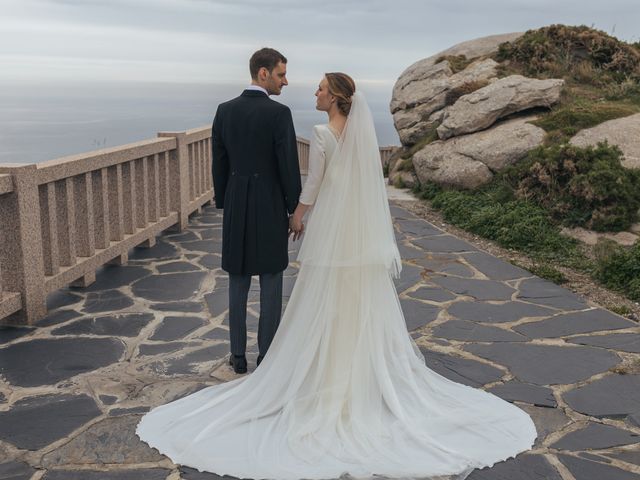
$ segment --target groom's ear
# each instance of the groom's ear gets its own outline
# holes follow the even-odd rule
[[[264,81],[268,78],[269,74],[269,70],[265,67],[261,67],[258,71],[258,80],[263,81]]]

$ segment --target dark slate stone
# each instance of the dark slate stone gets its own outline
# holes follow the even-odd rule
[[[399,219],[395,222],[403,233],[416,237],[439,235],[443,234],[444,232],[426,221],[419,219],[414,220],[412,219]]]
[[[433,351],[419,347],[425,358],[426,365],[439,374],[453,381],[474,387],[479,387],[491,382],[495,382],[503,376],[503,372],[495,367],[472,360],[456,357]]]
[[[259,320],[256,316],[249,312],[247,312],[246,321],[247,330],[253,332],[257,332]],[[228,314],[225,314],[224,319],[223,317],[222,325],[229,326],[228,319]],[[257,305],[255,310],[259,310],[259,305]]]
[[[429,273],[436,273],[467,278],[471,278],[474,276],[474,272],[467,266],[463,264],[455,257],[447,255],[434,255],[429,258],[418,259],[414,262],[426,268]]]
[[[216,242],[222,242],[222,230],[219,228],[208,228],[206,229],[201,229],[199,233],[202,240],[212,240]]]
[[[107,395],[100,395],[99,398],[101,402],[105,405],[111,405],[115,403],[118,399],[118,397],[117,396]]]
[[[74,310],[58,310],[52,312],[44,318],[36,322],[37,327],[43,327],[60,324],[74,318],[80,317],[82,315]]]
[[[157,275],[153,275],[133,283],[132,288],[133,294],[152,301],[162,301],[185,300],[195,295],[200,288],[201,283],[206,276],[206,272],[198,271],[200,272],[189,272]]]
[[[150,410],[150,406],[135,406],[137,407],[125,408],[116,408],[109,410],[108,415],[112,417],[117,416],[129,415],[134,414],[144,414]]]
[[[166,264],[158,265],[157,268],[160,273],[170,273],[192,271],[196,271],[201,269],[192,263],[188,262],[181,261],[177,261]]]
[[[4,393],[0,392],[0,404],[3,404],[7,402],[7,401],[6,397]]]
[[[106,290],[108,291],[97,292],[88,294],[82,310],[87,313],[91,313],[120,310],[128,307],[134,304],[133,300],[124,294],[116,290]]]
[[[489,280],[467,279],[436,276],[431,281],[436,284],[459,295],[463,295],[470,296],[478,300],[510,300],[512,295],[516,291],[512,287],[508,286],[503,283]]]
[[[190,242],[185,242],[180,245],[184,250],[191,251],[201,252],[210,254],[222,252],[222,244],[213,240],[200,240],[196,241]]]
[[[534,447],[542,447],[547,437],[561,430],[573,422],[561,409],[555,408],[541,407],[519,403],[518,407],[528,413],[534,422],[536,429],[537,437],[534,443]]]
[[[34,331],[35,329],[34,327],[20,326],[0,325],[0,344],[8,343],[18,338],[24,337]]]
[[[200,349],[189,353],[177,359],[172,359],[167,362],[167,368],[166,373],[170,375],[179,374],[191,374],[196,373],[194,366],[198,364],[203,363],[220,360],[229,354],[230,348],[228,343],[221,343],[215,345]]]
[[[628,415],[640,412],[640,375],[625,375],[613,374],[568,392],[562,396],[570,407],[579,412],[590,416],[601,417],[622,418]]]
[[[640,475],[635,474],[612,466],[568,455],[557,455],[560,460],[577,480],[640,480]]]
[[[519,287],[518,299],[541,305],[567,310],[577,310],[587,308],[587,302],[577,295],[549,281],[538,278],[523,280]]]
[[[205,322],[202,318],[190,316],[168,316],[163,319],[161,324],[156,328],[153,334],[149,339],[152,340],[170,341],[184,338],[185,336],[203,326]]]
[[[612,458],[628,463],[635,465],[640,465],[640,450],[636,449],[634,450],[621,450],[614,452],[610,453],[606,453],[606,455]]]
[[[521,381],[540,385],[559,384],[571,384],[588,378],[598,373],[606,371],[620,362],[620,358],[614,353],[588,347],[575,347],[571,348],[546,345],[535,345],[519,343],[497,343],[492,345],[464,345],[464,349],[477,355],[505,366]]]
[[[61,338],[59,339],[38,339],[26,342],[22,342],[0,349],[0,373],[10,384],[26,387],[46,385],[52,385],[62,380],[109,365],[119,360],[125,351],[125,347],[121,340],[112,338]]]
[[[156,468],[146,469],[135,469],[106,471],[78,470],[48,470],[42,480],[166,480],[171,473],[171,470]]]
[[[47,297],[46,302],[47,310],[53,310],[78,303],[83,297],[74,293],[69,292],[65,290],[58,290],[51,293]]]
[[[229,340],[229,335],[230,335],[228,330],[220,328],[214,328],[214,329],[201,336],[201,338],[205,339],[222,340]]]
[[[640,427],[640,412],[637,413],[628,415],[625,419],[625,422],[629,425],[635,427]]]
[[[0,480],[29,480],[36,471],[36,470],[27,464],[22,462],[12,461],[11,462],[5,463],[0,464]]]
[[[605,457],[585,452],[580,452],[576,453],[581,457],[586,459],[608,464],[612,463],[611,460]]]
[[[194,216],[193,221],[201,225],[217,225],[221,224],[222,220],[222,216],[211,214],[202,214]]]
[[[408,331],[411,331],[420,328],[436,319],[441,309],[439,307],[413,300],[401,299],[401,305]]]
[[[130,314],[120,314],[81,319],[52,330],[52,335],[96,335],[115,336],[134,337],[138,336],[141,330],[154,318],[153,314],[147,313],[132,313]]]
[[[448,252],[446,253],[463,252],[476,251],[475,247],[465,241],[451,235],[442,235],[438,236],[434,236],[421,238],[412,240],[412,243],[428,253],[433,252]]]
[[[173,352],[192,345],[187,342],[170,342],[172,343],[148,344],[141,344],[139,347],[139,356],[145,356],[154,355]]]
[[[513,380],[501,385],[497,385],[489,389],[488,391],[510,402],[517,401],[528,403],[534,405],[545,407],[558,407],[552,390],[548,388],[516,381],[517,380]]]
[[[435,327],[432,333],[436,336],[454,340],[478,342],[514,342],[527,341],[527,338],[516,333],[495,327],[480,325],[473,322],[462,320],[451,320]]]
[[[444,289],[438,287],[428,286],[424,286],[419,288],[413,292],[408,293],[407,295],[413,298],[432,301],[437,302],[447,302],[457,297]]]
[[[400,278],[394,279],[394,283],[396,287],[397,292],[400,293],[409,288],[413,286],[417,283],[423,281],[422,274],[425,270],[421,267],[419,267],[403,263]]]
[[[195,232],[188,230],[185,231],[164,236],[164,240],[168,242],[178,242],[193,241],[202,240]]]
[[[81,291],[90,292],[114,289],[129,285],[133,282],[141,279],[152,274],[152,272],[146,268],[141,266],[134,266],[124,265],[120,266],[114,265],[106,265],[100,269],[96,274],[96,281],[92,284]]]
[[[296,279],[297,281],[297,276],[293,276],[291,277],[283,277],[283,284],[282,291],[283,297],[290,297],[291,294],[295,285]]]
[[[91,398],[85,395],[43,395],[45,396],[30,397],[17,401],[9,411],[0,412],[0,439],[21,449],[38,450],[64,437],[102,413]]]
[[[284,276],[294,276],[298,274],[299,270],[297,267],[291,264],[290,263],[283,273]]]
[[[625,352],[640,353],[640,334],[634,333],[619,333],[615,334],[590,336],[585,336],[573,337],[567,340],[568,342],[577,344],[601,347]]]
[[[533,276],[531,273],[523,269],[501,259],[487,253],[478,251],[479,252],[466,253],[462,256],[478,270],[489,278],[495,280],[511,280]]]
[[[590,423],[587,427],[567,434],[557,441],[549,446],[553,449],[574,451],[606,449],[618,446],[640,443],[640,435],[608,425],[594,423]]]
[[[228,475],[220,476],[216,474],[208,472],[200,472],[197,470],[192,468],[180,466],[179,468],[181,479],[186,480],[238,480],[237,477],[233,477]]]
[[[390,211],[391,215],[396,221],[399,219],[420,219],[418,217],[404,208],[398,205],[393,202],[390,202]]]
[[[186,302],[177,302],[157,303],[150,305],[151,309],[159,311],[180,312],[201,312],[203,308],[202,304],[194,302],[184,301]]]
[[[212,292],[205,294],[204,298],[207,305],[210,313],[213,318],[218,316],[228,309],[229,295],[229,291],[225,288],[220,288],[216,287]]]
[[[463,320],[476,321],[486,323],[500,323],[516,321],[526,317],[542,317],[550,315],[555,312],[547,308],[520,302],[507,302],[503,304],[494,304],[479,302],[456,302],[448,307],[448,313],[453,316]]]
[[[149,248],[143,247],[136,247],[129,252],[129,260],[138,260],[159,259],[168,260],[166,259],[178,258],[179,256],[176,246],[164,241],[158,241],[154,246]]]
[[[401,241],[398,241],[397,245],[401,259],[407,260],[411,260],[421,258],[423,258],[428,253],[423,250],[411,245],[411,244],[408,245]]]
[[[494,466],[475,471],[468,476],[466,480],[562,480],[562,478],[555,468],[541,455],[522,454],[514,458],[495,464]]]
[[[635,323],[601,309],[590,310],[559,315],[548,319],[524,324],[514,327],[515,330],[531,338],[555,338],[580,333],[584,333],[598,331],[620,329],[634,327]]]

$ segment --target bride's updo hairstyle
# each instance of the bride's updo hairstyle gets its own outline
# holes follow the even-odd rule
[[[325,78],[327,79],[329,92],[337,98],[337,105],[339,110],[343,115],[347,116],[351,110],[352,97],[355,92],[356,88],[354,80],[347,74],[339,72],[333,72],[331,73],[326,73]]]

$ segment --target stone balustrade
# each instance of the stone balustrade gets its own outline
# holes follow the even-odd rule
[[[182,230],[187,226],[189,215],[214,199],[211,172],[211,136],[209,126],[180,132],[160,132],[156,138],[130,144],[61,158],[35,164],[0,164],[0,322],[12,324],[30,324],[45,316],[47,294],[67,285],[85,287],[94,282],[96,270],[106,264],[125,264],[128,259],[128,251],[135,246],[149,247],[154,245],[156,236],[166,229]],[[301,173],[305,176],[308,170],[309,141],[298,137],[298,151]],[[381,147],[381,160],[390,150],[394,147]]]

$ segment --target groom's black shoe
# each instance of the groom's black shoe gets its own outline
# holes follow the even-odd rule
[[[247,373],[247,360],[245,355],[241,355],[237,356],[231,353],[230,357],[229,364],[232,365],[235,373]]]
[[[258,355],[256,362],[256,367],[259,366],[264,357],[265,356]]]

